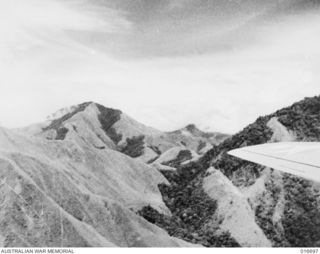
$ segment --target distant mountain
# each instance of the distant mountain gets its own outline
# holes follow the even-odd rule
[[[207,141],[207,140],[213,145],[217,145],[221,143],[226,139],[230,137],[232,135],[216,132],[205,132],[197,128],[198,127],[194,124],[190,124],[185,127],[179,130],[172,132],[173,133],[178,134],[182,134],[187,136],[191,136],[190,135],[194,137],[202,138]]]
[[[211,149],[213,145],[217,144],[229,136],[228,135],[217,133],[206,133],[199,130],[194,126],[190,125],[185,128],[178,131],[170,132],[162,132],[151,127],[146,126],[136,121],[119,110],[105,107],[96,103],[88,102],[60,110],[49,117],[47,122],[32,126],[25,129],[27,131],[38,136],[42,136],[48,139],[57,140],[73,139],[77,136],[93,146],[102,149],[107,147],[121,152],[131,157],[148,163],[152,163],[158,159],[167,151],[173,149],[181,151],[189,151],[190,155],[187,160],[196,159],[200,155]],[[167,153],[168,161],[163,161],[164,163],[177,158],[178,154],[170,153],[175,156],[169,158]],[[165,168],[164,165],[157,164],[158,167]]]

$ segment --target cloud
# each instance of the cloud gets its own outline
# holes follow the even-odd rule
[[[90,45],[86,45],[77,40],[78,35],[89,37],[93,33],[105,34],[106,33],[122,33],[130,30],[130,22],[125,19],[122,14],[105,7],[98,10],[94,6],[83,4],[86,2],[80,1],[68,1],[66,2],[54,0],[0,0],[0,60],[1,84],[10,86],[21,85],[27,86],[33,83],[38,83],[43,81],[51,72],[52,76],[60,74],[57,71],[65,69],[71,71],[79,64],[79,60],[83,61],[91,56],[94,51]]]
[[[195,1],[193,0],[171,0],[168,5],[168,9],[171,10],[180,9],[184,7],[186,7],[186,5],[188,5],[193,2]]]
[[[80,1],[71,1],[67,2],[56,0],[30,0],[26,1],[20,0],[2,0],[0,6],[1,20],[8,22],[9,30],[21,29],[21,27],[38,28],[47,28],[57,30],[73,29],[78,30],[98,30],[106,32],[114,30],[121,26],[127,26],[130,24],[122,18],[116,11],[104,7],[99,8],[89,5],[85,5],[85,3]],[[2,33],[4,28],[2,27]]]
[[[74,1],[65,3],[55,0],[0,0],[0,43],[1,47],[0,52],[2,58],[4,54],[15,56],[29,51],[33,51],[36,47],[40,47],[43,45],[55,47],[62,46],[68,47],[73,46],[77,46],[75,42],[70,39],[68,32],[98,32],[102,33],[115,32],[119,32],[130,28],[130,23],[123,17],[115,11],[105,8],[98,11],[92,7],[83,5],[80,1]]]
[[[50,92],[52,87],[71,86],[81,70],[87,68],[90,63],[96,66],[101,64],[100,57],[94,55],[94,49],[89,45],[84,44],[77,40],[77,35],[83,35],[89,37],[93,32],[102,34],[109,33],[118,34],[130,32],[131,23],[118,11],[104,7],[99,9],[83,1],[35,0],[0,0],[0,71],[1,103],[0,116],[5,124],[12,126],[20,125],[40,120],[39,115],[43,114],[42,109],[50,104]],[[32,109],[28,114],[21,114],[21,108],[28,107]],[[65,100],[58,97],[54,98],[59,104]],[[86,72],[89,78],[92,73]],[[73,95],[69,94],[71,102]],[[17,112],[16,116],[11,112]],[[72,88],[76,90],[77,86]]]
[[[267,114],[304,97],[320,93],[319,80],[319,44],[320,20],[317,12],[295,15],[254,25],[249,32],[233,33],[229,38],[215,38],[223,45],[230,43],[235,46],[228,50],[206,51],[202,41],[212,42],[205,36],[211,31],[206,22],[198,24],[201,29],[198,33],[183,32],[182,38],[178,28],[177,37],[172,37],[174,44],[166,43],[170,39],[163,34],[159,37],[150,37],[157,25],[144,23],[143,29],[137,32],[141,28],[138,23],[132,23],[125,12],[104,7],[99,8],[94,4],[85,1],[29,0],[1,0],[0,5],[0,44],[0,114],[1,122],[7,126],[20,126],[45,119],[47,115],[62,107],[86,101],[97,101],[107,106],[119,108],[143,123],[165,130],[172,130],[193,122],[204,128],[232,133],[247,125],[260,115]],[[204,54],[173,54],[170,47],[174,45],[179,46],[179,39],[181,48],[191,42],[201,50]],[[131,50],[135,52],[138,49],[132,46],[139,42],[139,50],[144,51],[152,50],[157,52],[160,46],[166,54],[141,58],[127,57]],[[153,38],[156,47],[148,49],[148,38]],[[126,57],[114,58],[116,49]],[[167,21],[162,24],[162,30],[171,23]],[[133,40],[134,35],[138,37],[143,34],[140,40]],[[181,23],[186,26],[190,23]]]

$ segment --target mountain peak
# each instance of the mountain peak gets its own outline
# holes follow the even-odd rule
[[[192,123],[193,124],[189,124],[185,127],[180,130],[185,131],[186,131],[195,136],[211,136],[212,133],[203,131],[204,130],[199,129],[196,125]]]
[[[54,130],[56,134],[54,139],[64,139],[69,130],[66,124],[70,119],[74,117],[80,113],[85,113],[79,118],[82,119],[83,117],[87,119],[83,122],[83,120],[80,120],[82,127],[88,121],[92,123],[95,122],[97,130],[98,126],[97,121],[101,124],[102,128],[106,133],[115,143],[119,143],[120,137],[110,132],[111,128],[116,122],[120,120],[121,111],[116,109],[108,108],[100,104],[90,101],[91,102],[86,102],[73,106],[61,109],[46,119],[51,120],[50,124],[43,128],[42,129],[43,132]]]
[[[50,115],[46,118],[47,120],[52,121],[60,118],[66,115],[71,114],[76,111],[77,111],[78,113],[79,109],[83,109],[83,110],[88,106],[94,102],[85,102],[77,105],[74,105],[62,108]]]
[[[65,121],[69,119],[78,113],[81,112],[85,111],[88,107],[92,105],[96,106],[99,110],[100,112],[105,111],[115,111],[121,113],[122,113],[120,110],[106,107],[98,103],[91,101],[87,101],[89,102],[83,102],[83,103],[67,107],[61,109],[52,114],[47,117],[47,120],[52,121],[52,125],[55,122],[61,122]]]
[[[184,128],[187,130],[191,132],[198,131],[199,131],[199,130],[195,124],[189,124]]]

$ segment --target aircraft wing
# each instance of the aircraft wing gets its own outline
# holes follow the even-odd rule
[[[241,148],[229,151],[228,154],[249,161],[263,165],[271,168],[302,177],[319,182],[320,182],[320,142],[282,142],[278,143],[269,143],[261,145],[251,146]]]

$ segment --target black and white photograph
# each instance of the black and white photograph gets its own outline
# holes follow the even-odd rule
[[[173,253],[186,248],[191,252],[204,251],[211,247],[218,252],[225,250],[232,252],[249,249],[254,253],[280,250],[300,254],[317,254],[320,247],[320,0],[0,0],[0,254],[105,253],[121,249],[129,252],[146,247]]]

